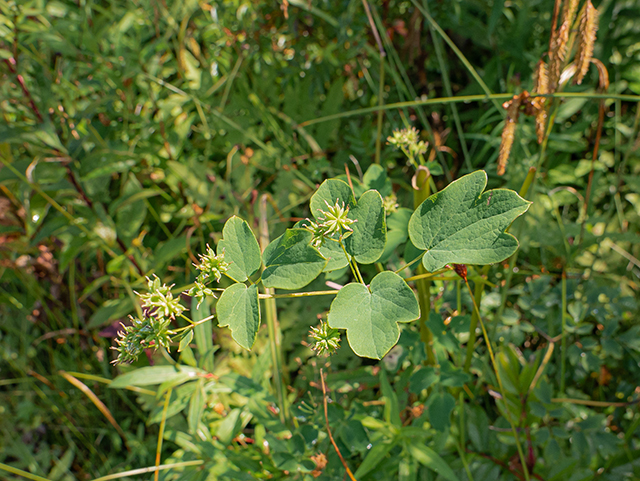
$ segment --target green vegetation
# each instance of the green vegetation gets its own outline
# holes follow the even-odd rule
[[[640,8],[634,0],[574,1],[353,1],[209,2],[161,0],[0,0],[0,479],[308,480],[640,480],[640,280],[640,69]]]

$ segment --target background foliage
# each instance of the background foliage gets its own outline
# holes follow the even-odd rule
[[[430,325],[438,364],[429,366],[417,323],[403,324],[399,346],[380,362],[360,359],[345,345],[331,358],[316,357],[306,345],[308,330],[328,308],[331,298],[287,299],[277,301],[282,371],[274,377],[266,325],[250,354],[235,345],[228,330],[204,323],[197,327],[190,347],[141,357],[133,367],[113,368],[111,346],[121,319],[140,310],[134,292],[146,289],[145,275],[155,274],[181,291],[194,281],[196,255],[221,239],[223,222],[237,213],[258,232],[261,210],[267,213],[268,237],[275,238],[296,221],[309,216],[307,202],[323,179],[349,172],[357,180],[375,160],[378,140],[381,163],[401,207],[412,207],[412,166],[384,140],[396,128],[415,125],[430,144],[428,155],[437,189],[471,170],[486,169],[490,186],[519,190],[531,166],[539,168],[529,212],[512,227],[522,246],[515,260],[469,271],[509,394],[508,405],[519,415],[520,437],[538,480],[640,479],[639,397],[640,336],[638,300],[640,205],[637,96],[640,92],[640,7],[632,0],[605,0],[598,4],[600,27],[594,55],[607,65],[611,81],[598,157],[592,163],[599,103],[595,68],[583,83],[565,90],[587,95],[565,99],[559,108],[544,158],[540,155],[532,118],[520,121],[506,176],[498,177],[495,170],[505,113],[499,103],[524,89],[532,91],[532,69],[549,45],[553,1],[388,1],[370,5],[371,23],[361,1],[207,2],[159,0],[0,1],[0,320],[0,463],[52,480],[88,479],[157,464],[158,437],[162,463],[188,463],[160,473],[161,479],[343,479],[345,471],[327,436],[319,368],[327,372],[328,422],[341,452],[357,479],[525,479],[508,422],[496,404],[496,380],[483,342],[466,348],[473,309],[470,295],[454,275],[432,281]],[[443,97],[509,93],[508,97],[450,104]],[[457,55],[423,14],[426,10],[462,53]],[[410,104],[385,110],[380,129],[375,106],[405,101]],[[371,22],[375,25],[386,54],[382,68]],[[195,321],[210,315],[211,304],[190,310]],[[321,290],[325,280],[346,284],[347,272],[311,284]],[[401,250],[385,261],[393,269],[402,266]],[[285,399],[278,399],[277,378],[287,386]]]

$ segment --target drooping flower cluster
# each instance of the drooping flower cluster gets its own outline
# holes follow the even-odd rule
[[[135,318],[130,315],[131,325],[126,326],[122,324],[123,330],[118,332],[118,336],[115,340],[117,347],[112,348],[120,353],[112,363],[117,364],[134,362],[143,351],[148,348],[156,348],[159,346],[169,349],[172,333],[168,328],[170,319],[149,317]]]
[[[174,297],[171,291],[173,285],[167,286],[155,275],[153,279],[147,278],[148,284],[148,292],[143,294],[136,293],[140,299],[145,312],[144,317],[134,318],[130,316],[131,324],[127,326],[122,325],[124,329],[119,332],[116,341],[117,346],[111,348],[119,352],[118,356],[113,362],[114,364],[125,363],[130,363],[136,360],[139,355],[144,349],[151,348],[156,349],[160,346],[168,349],[170,345],[172,332],[169,328],[170,322],[185,311],[185,307],[181,305],[179,297]]]
[[[323,245],[325,241],[335,235],[344,239],[346,233],[348,236],[353,230],[350,226],[358,220],[348,218],[349,207],[337,200],[334,205],[330,205],[325,199],[328,211],[319,210],[320,214],[325,217],[318,217],[318,223],[314,222],[310,219],[306,219],[303,225],[305,229],[313,234],[311,245],[317,248]]]

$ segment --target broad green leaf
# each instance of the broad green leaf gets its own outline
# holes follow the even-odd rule
[[[327,259],[327,265],[324,267],[323,272],[329,272],[344,268],[348,265],[348,260],[342,248],[339,243],[331,240],[326,240],[322,246],[318,248],[319,251],[323,257]]]
[[[198,361],[198,365],[210,373],[214,370],[214,353],[218,346],[214,346],[212,341],[213,331],[213,327],[211,322],[198,323],[193,329],[194,333],[194,338],[199,356]],[[198,308],[198,299],[194,297],[191,300],[191,307],[192,321],[197,322],[208,317],[211,313],[212,298],[205,298]]]
[[[223,239],[217,244],[217,254],[220,255],[224,250],[224,255],[225,261],[230,263],[229,268],[226,273],[230,277],[235,280],[243,283],[261,267],[261,252],[256,238],[247,222],[236,216],[232,216],[225,224],[223,230]]]
[[[380,192],[381,196],[389,196],[392,192],[392,184],[390,180],[387,176],[386,170],[379,164],[371,164],[370,166],[364,174],[363,179],[363,183],[367,190],[374,189]]]
[[[315,279],[323,270],[327,262],[317,249],[310,245],[312,234],[304,229],[288,229],[285,233],[270,243],[263,252],[263,260],[265,268],[262,274],[262,281],[264,286],[270,288],[299,289],[305,286]]]
[[[413,373],[410,379],[409,392],[416,394],[420,394],[421,391],[428,388],[439,380],[439,376],[433,367],[425,367]]]
[[[380,386],[382,395],[386,398],[384,411],[385,421],[401,428],[402,424],[400,417],[400,411],[398,397],[391,386],[388,379],[385,368],[380,370]]]
[[[338,238],[334,233],[333,240],[326,240],[322,246],[318,247],[318,250],[323,257],[327,259],[327,263],[322,272],[331,272],[345,267],[349,264],[347,258],[342,248],[337,241]],[[294,226],[294,228],[303,228],[307,223],[306,219],[298,222]]]
[[[189,400],[189,408],[187,417],[189,430],[190,433],[195,434],[203,414],[205,406],[204,379],[202,378],[195,382],[196,386]]]
[[[487,182],[487,174],[483,171],[476,171],[455,181],[440,192],[429,197],[416,209],[409,222],[409,236],[416,248],[426,250],[423,259],[423,266],[431,273],[451,262],[469,264],[483,265],[503,261],[517,250],[518,242],[514,236],[505,232],[506,228],[520,215],[527,211],[530,203],[513,191],[502,189],[491,190],[482,194]]]
[[[410,454],[419,462],[439,475],[450,481],[459,481],[459,478],[455,474],[446,461],[433,450],[425,445],[414,443],[408,443],[406,447]]]
[[[225,289],[217,303],[216,308],[218,319],[218,325],[221,327],[230,327],[233,339],[243,348],[250,350],[254,343],[260,326],[260,311],[259,306],[257,285],[248,286],[239,282]]]
[[[374,190],[369,190],[362,195],[355,206],[350,210],[349,217],[358,221],[351,225],[353,232],[344,242],[347,252],[354,257],[356,261],[362,264],[369,264],[373,263],[379,259],[384,251],[386,242],[386,226],[385,213],[382,200],[380,193]]]
[[[174,366],[150,366],[141,368],[116,377],[109,386],[111,388],[123,388],[130,385],[141,386],[160,384],[171,380],[176,381],[180,379],[188,380],[197,378],[199,374],[206,374],[206,372],[200,369],[188,366],[178,365]]]
[[[377,444],[370,450],[354,474],[354,478],[359,479],[365,477],[370,472],[375,469],[381,461],[383,461],[387,454],[397,445],[397,441],[392,441],[394,442]]]
[[[180,341],[179,345],[178,352],[182,352],[185,348],[189,347],[189,345],[193,338],[193,329],[191,329],[187,331],[187,332]]]
[[[429,421],[436,430],[443,432],[448,429],[450,422],[450,415],[455,405],[455,400],[451,394],[447,393],[436,393],[431,396],[428,403],[428,409]]]
[[[345,181],[334,179],[329,179],[324,181],[310,199],[310,206],[311,214],[317,219],[324,216],[319,211],[327,211],[327,204],[332,206],[338,201],[351,208],[355,205],[355,199],[349,186]]]
[[[373,279],[369,288],[363,284],[351,283],[341,289],[332,303],[328,318],[329,327],[340,329],[346,329],[348,342],[353,350],[358,356],[376,359],[381,359],[398,341],[400,333],[397,323],[413,321],[421,315],[419,305],[413,292],[401,277],[389,270],[378,274]]]

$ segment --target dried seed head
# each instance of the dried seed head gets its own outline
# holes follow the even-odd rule
[[[538,94],[545,94],[549,93],[549,80],[547,64],[541,59],[537,64],[534,73],[534,82],[533,91]]]
[[[598,27],[598,11],[593,5],[590,0],[587,1],[580,20],[579,31],[579,39],[576,57],[577,69],[577,74],[574,78],[574,84],[580,84],[588,71],[589,65],[592,58],[594,45],[596,38],[596,34]]]
[[[503,106],[507,111],[507,115],[502,133],[502,137],[498,159],[497,174],[502,176],[505,172],[507,163],[513,144],[516,127],[519,114],[519,110],[521,102],[520,96],[515,95],[512,100],[504,103]]]
[[[550,62],[549,87],[552,92],[557,88],[561,72],[566,60],[567,55],[569,35],[575,19],[578,4],[578,0],[568,0],[564,5],[563,12],[562,23],[556,36],[554,44],[550,53]]]
[[[542,143],[544,136],[547,116],[546,99],[545,97],[537,97],[533,99],[533,104],[537,109],[535,122],[537,139],[538,143]],[[547,64],[541,59],[536,66],[534,73],[534,92],[541,94],[545,94],[549,93],[549,78]]]

